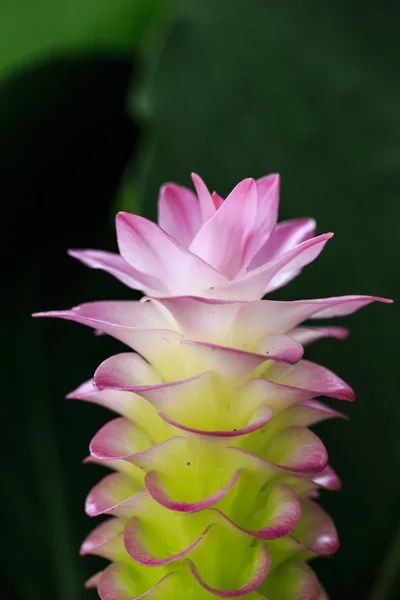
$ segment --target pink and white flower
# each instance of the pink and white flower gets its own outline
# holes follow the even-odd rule
[[[246,179],[239,183],[224,201],[215,192],[211,194],[199,176],[192,175],[197,193],[175,184],[167,184],[161,188],[159,199],[159,225],[139,216],[120,212],[115,220],[120,255],[96,250],[74,250],[69,253],[90,267],[107,271],[129,286],[153,297],[189,295],[232,300],[254,300],[285,284],[297,275],[303,267],[315,259],[333,234],[329,233],[314,237],[316,225],[314,219],[295,219],[277,224],[279,197],[279,175],[270,175],[258,180]]]
[[[97,587],[101,600],[211,600],[215,597],[280,600],[327,600],[327,596],[306,561],[316,556],[330,556],[338,547],[338,537],[332,520],[316,502],[321,489],[338,490],[342,483],[328,463],[327,449],[309,427],[317,422],[345,416],[316,398],[324,396],[352,402],[355,393],[344,381],[324,367],[303,359],[304,346],[323,337],[346,339],[348,332],[344,327],[302,324],[309,320],[345,316],[374,301],[391,301],[373,296],[348,296],[289,302],[259,300],[267,292],[284,285],[317,257],[332,234],[313,237],[316,223],[310,218],[277,223],[280,179],[275,174],[256,181],[247,179],[238,184],[225,200],[209,191],[199,176],[192,176],[197,193],[173,184],[163,186],[159,200],[159,225],[135,215],[120,213],[117,217],[117,233],[120,255],[86,249],[70,253],[89,266],[106,270],[130,287],[142,290],[148,296],[139,301],[85,303],[72,309],[36,314],[75,321],[119,339],[128,349],[104,361],[90,379],[68,396],[103,405],[120,416],[106,424],[92,439],[88,461],[102,464],[113,471],[92,489],[85,504],[89,516],[109,516],[82,544],[81,554],[98,554],[112,563],[87,583]]]

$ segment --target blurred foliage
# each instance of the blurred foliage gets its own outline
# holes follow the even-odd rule
[[[69,0],[65,2],[60,0],[2,0],[0,7],[0,78],[17,69],[25,68],[27,64],[69,53],[92,52],[105,56],[114,55],[131,56],[133,51],[158,21],[167,15],[169,10],[181,0]]]
[[[81,589],[83,580],[102,565],[101,559],[77,557],[80,541],[93,525],[83,513],[83,498],[100,473],[96,467],[79,467],[91,437],[106,418],[106,411],[81,403],[63,402],[61,397],[91,375],[101,360],[120,348],[117,342],[67,323],[33,321],[28,315],[33,311],[67,307],[89,300],[133,297],[132,293],[104,274],[87,270],[64,255],[66,247],[115,247],[109,213],[114,199],[121,205],[154,218],[159,184],[171,180],[188,185],[190,171],[198,171],[212,187],[224,194],[241,178],[279,171],[282,176],[281,218],[314,215],[320,232],[333,230],[336,235],[315,265],[274,297],[286,299],[357,293],[398,297],[400,190],[400,84],[397,67],[400,45],[397,29],[400,9],[395,3],[354,0],[327,3],[290,0],[192,0],[180,8],[171,28],[159,30],[142,53],[143,69],[138,68],[136,47],[151,12],[140,21],[137,10],[167,3],[116,0],[56,3],[5,0],[0,7],[0,74],[20,73],[5,78],[0,88],[0,193],[3,200],[3,236],[6,277],[2,299],[6,315],[2,348],[4,355],[3,443],[11,458],[2,467],[7,486],[2,514],[8,516],[2,526],[6,598],[78,600],[96,596]],[[332,600],[396,600],[399,596],[400,406],[397,399],[397,344],[400,322],[396,306],[371,306],[346,320],[353,333],[347,342],[323,341],[306,351],[309,357],[331,368],[357,389],[358,403],[341,408],[352,417],[349,423],[328,422],[319,427],[335,469],[343,476],[344,490],[339,494],[324,494],[322,501],[336,520],[343,546],[335,557],[314,564]],[[94,50],[109,59],[82,59]],[[130,84],[129,102],[133,125],[125,108]],[[126,55],[125,63],[111,58]],[[117,193],[122,173],[124,185]]]

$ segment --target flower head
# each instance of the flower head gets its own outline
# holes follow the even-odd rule
[[[320,253],[330,234],[313,238],[315,223],[310,219],[289,221],[276,225],[280,181],[274,174],[257,181],[246,179],[225,200],[209,192],[200,178],[193,176],[197,194],[171,183],[162,188],[159,201],[159,225],[125,212],[117,216],[117,233],[121,256],[92,250],[71,253],[90,266],[107,270],[125,283],[146,292],[144,301],[92,302],[67,310],[39,314],[76,321],[119,339],[129,350],[103,361],[92,378],[68,396],[102,405],[120,415],[100,429],[90,444],[90,461],[102,464],[113,471],[89,492],[85,509],[90,516],[109,516],[82,544],[81,554],[98,554],[112,563],[87,583],[97,587],[101,600],[210,600],[220,598],[287,600],[326,600],[325,592],[306,562],[315,556],[333,554],[339,546],[333,521],[317,503],[320,489],[338,490],[342,484],[329,464],[326,448],[309,427],[321,421],[345,416],[315,398],[324,396],[352,402],[354,394],[350,387],[328,369],[303,359],[304,346],[323,337],[346,338],[348,331],[339,326],[303,325],[306,320],[345,316],[372,302],[389,300],[368,296],[349,296],[289,302],[260,300],[264,293],[287,282]]]
[[[290,281],[302,268],[317,257],[332,234],[313,237],[316,225],[314,219],[300,219],[285,221],[277,225],[279,198],[279,175],[270,175],[256,181],[249,178],[239,183],[225,200],[215,193],[211,194],[200,177],[192,175],[197,194],[176,184],[166,184],[161,189],[159,199],[159,225],[139,216],[123,213],[117,214],[116,225],[120,255],[93,250],[74,250],[69,253],[91,267],[106,270],[129,286],[153,297],[187,295],[236,300],[254,300]]]

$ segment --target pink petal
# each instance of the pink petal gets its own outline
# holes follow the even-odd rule
[[[266,580],[264,587],[266,592],[270,596],[272,600],[319,600],[320,588],[317,578],[309,566],[305,563],[298,560],[288,560],[272,571]]]
[[[182,343],[193,346],[196,356],[200,357],[202,361],[204,371],[211,370],[224,376],[236,379],[240,379],[247,376],[256,368],[267,360],[284,361],[291,363],[297,362],[303,356],[303,349],[301,345],[287,336],[267,336],[264,341],[259,353],[246,352],[246,351],[221,346],[214,344],[183,339]]]
[[[277,418],[281,417],[286,424],[292,426],[305,426],[309,427],[325,420],[335,418],[348,419],[345,415],[316,400],[311,399],[291,407],[281,413]]]
[[[171,323],[160,311],[153,302],[108,301],[87,303],[77,306],[69,310],[53,311],[35,314],[34,316],[60,318],[73,321],[93,328],[98,332],[107,333],[135,349],[135,340],[141,343],[146,334],[143,330],[152,330],[147,335],[154,336],[153,330],[169,327]]]
[[[129,498],[138,492],[140,488],[136,482],[126,475],[121,473],[112,473],[101,480],[90,492],[86,500],[85,508],[86,512],[89,516],[96,516],[108,511],[123,501]]]
[[[191,177],[196,190],[199,202],[202,222],[205,223],[214,215],[217,209],[217,203],[214,199],[201,177],[192,172]]]
[[[351,296],[342,296],[316,300],[307,301],[316,305],[320,305],[318,310],[309,315],[309,318],[327,318],[341,316],[345,316],[353,313],[363,307],[373,302],[380,302],[390,304],[394,301],[383,297],[353,295]]]
[[[342,483],[340,479],[330,465],[327,465],[324,470],[317,474],[312,476],[312,481],[320,487],[332,491],[339,491],[342,487]]]
[[[249,237],[246,250],[246,266],[253,258],[267,241],[275,228],[277,220],[280,195],[280,177],[276,174],[272,174],[264,177],[256,181],[257,188],[258,202],[257,214],[254,222],[252,231]]]
[[[118,418],[109,422],[101,428],[91,441],[90,446],[91,456],[99,460],[112,460],[122,458],[142,451],[152,446],[152,439],[128,419]]]
[[[220,375],[234,380],[241,379],[247,376],[269,358],[264,355],[248,352],[207,343],[188,340],[182,340],[183,343],[193,348],[193,355],[201,360],[202,370],[207,371],[211,370]]]
[[[83,556],[89,554],[93,554],[101,556],[104,556],[104,551],[103,547],[108,541],[122,533],[124,529],[124,525],[120,519],[112,518],[102,522],[95,530],[93,530],[83,543],[80,549],[80,555]]]
[[[344,296],[328,298],[293,301],[277,301],[261,300],[252,302],[221,304],[215,307],[209,306],[207,311],[215,310],[216,314],[224,312],[222,307],[235,307],[239,305],[240,309],[235,313],[235,327],[238,337],[248,336],[252,338],[260,332],[267,333],[288,333],[291,335],[294,328],[307,319],[343,316],[351,314],[357,310],[375,301],[388,303],[392,301],[381,298],[370,296]],[[178,320],[182,317],[171,304],[167,306]],[[204,306],[202,317],[203,322],[209,317]],[[188,309],[188,316],[191,314]]]
[[[219,286],[211,292],[205,289],[203,295],[207,297],[213,297],[221,299],[240,300],[245,301],[258,299],[268,292],[279,287],[284,280],[287,273],[298,270],[315,260],[321,252],[329,239],[334,235],[329,233],[305,241],[284,253],[274,260],[253,270],[248,271],[244,276],[238,277],[234,280],[228,283]]]
[[[324,587],[320,586],[319,594],[317,600],[329,600],[328,595],[327,597],[326,591],[322,588]]]
[[[295,339],[289,336],[278,334],[268,334],[263,338],[258,351],[260,354],[264,354],[268,357],[276,361],[281,361],[289,363],[296,363],[303,357],[304,350],[301,344]]]
[[[277,383],[279,383],[312,392],[314,397],[319,395],[350,401],[354,401],[355,398],[353,390],[342,380],[336,375],[324,367],[306,360],[301,360],[297,364],[290,366],[285,365],[282,363],[274,363],[268,373],[268,377]]]
[[[261,545],[254,565],[252,569],[252,573],[249,580],[243,585],[235,589],[223,590],[214,588],[207,584],[201,576],[193,561],[189,561],[190,569],[194,577],[201,587],[216,596],[224,598],[234,598],[255,592],[265,579],[268,573],[271,563],[268,549],[266,545]]]
[[[141,396],[147,400],[159,410],[163,411],[167,411],[176,406],[178,407],[186,402],[188,396],[202,394],[205,390],[210,391],[209,385],[214,383],[215,379],[215,375],[209,371],[195,376],[180,380],[153,385],[130,385],[134,381],[133,377],[127,378],[130,374],[125,378],[114,379],[110,377],[109,379],[99,379],[98,385],[108,385],[127,389]]]
[[[268,515],[267,523],[259,529],[251,529],[240,526],[226,516],[223,512],[216,508],[210,509],[219,513],[223,519],[224,519],[237,529],[250,536],[265,540],[269,540],[283,537],[291,533],[296,526],[301,516],[301,508],[297,496],[290,486],[283,484],[274,484],[272,487],[271,498],[267,498],[265,510],[265,514]],[[275,507],[272,513],[268,500],[270,500],[270,504]]]
[[[140,468],[145,471],[151,471],[159,469],[173,463],[173,461],[178,456],[182,456],[183,453],[190,456],[192,455],[188,440],[183,437],[172,437],[139,453],[124,457]]]
[[[211,265],[219,272],[230,278],[234,277],[247,260],[247,249],[250,232],[253,226],[257,211],[257,187],[255,181],[251,179],[247,179],[239,183],[229,195],[214,216],[205,223],[196,236],[190,246],[190,250]]]
[[[131,353],[122,353],[105,360],[97,369],[94,376],[94,382],[97,388],[101,390],[106,388],[127,391],[134,391],[134,388],[141,385],[160,385],[161,379],[154,370],[142,357],[137,354]]]
[[[190,190],[186,188],[169,182],[161,187],[158,203],[158,220],[159,226],[184,247],[188,247],[198,231],[202,223],[199,203],[195,194]]]
[[[186,334],[197,340],[206,341],[225,338],[235,332],[235,339],[250,339],[252,343],[270,333],[288,333],[292,335],[293,329],[305,320],[311,318],[322,318],[348,315],[374,301],[390,303],[387,299],[370,296],[347,296],[286,302],[282,301],[258,300],[250,302],[244,302],[228,300],[216,300],[188,296],[190,297],[180,297],[162,298],[158,301],[165,306]],[[338,328],[331,332],[339,335],[344,335],[342,328]]]
[[[190,427],[176,421],[167,415],[160,412],[160,417],[167,423],[181,430],[205,436],[225,438],[243,436],[263,428],[271,419],[273,415],[272,410],[266,406],[261,410],[256,418],[248,425],[244,427],[232,430],[207,430]]]
[[[314,236],[316,227],[314,219],[306,218],[308,219],[297,219],[285,221],[278,224],[270,237],[252,260],[250,265],[250,269],[254,269],[261,266],[266,263],[275,260],[279,255],[284,253],[299,244]]]
[[[299,542],[310,549],[318,555],[330,555],[336,552],[339,546],[339,542],[336,530],[332,520],[324,510],[317,504],[309,500],[302,500],[302,516],[300,521],[292,535]]]
[[[218,210],[221,206],[225,200],[214,191],[212,194],[212,199],[214,203],[216,210]]]
[[[307,428],[298,426],[291,426],[276,434],[273,439],[266,452],[266,456],[267,460],[293,472],[304,473],[316,473],[323,470],[327,466],[328,456],[325,447],[317,436]]]
[[[157,289],[164,292],[156,295],[165,295],[165,290],[171,295],[184,295],[191,294],[195,290],[200,290],[223,284],[228,280],[200,258],[180,245],[157,225],[150,221],[141,217],[122,212],[117,215],[116,223],[118,243],[121,254],[126,261],[137,269],[147,273],[163,282],[164,286]]]
[[[257,223],[263,238],[268,239],[275,228],[278,216],[278,211],[280,195],[280,178],[279,174],[271,174],[256,180],[258,200]]]
[[[248,393],[251,397],[255,396],[263,399],[277,416],[282,411],[294,405],[307,401],[315,396],[315,391],[294,387],[262,378],[253,378],[237,388],[242,391],[244,396]]]
[[[299,327],[292,330],[289,334],[292,337],[303,345],[305,345],[324,338],[331,337],[341,340],[346,339],[349,335],[349,330],[345,328],[339,327],[331,327]]]
[[[179,512],[192,513],[201,511],[211,507],[224,498],[237,482],[241,472],[239,468],[229,480],[226,485],[210,496],[200,501],[191,503],[182,501],[173,500],[162,485],[156,472],[155,471],[151,471],[146,474],[145,479],[146,488],[154,500],[163,506],[171,510]]]
[[[133,398],[131,393],[114,390],[99,390],[94,386],[92,378],[84,383],[75,390],[66,395],[68,399],[77,399],[98,404],[120,414],[128,417],[132,414],[133,402]]]
[[[126,550],[131,558],[137,563],[143,566],[153,567],[166,565],[172,562],[174,562],[183,558],[201,542],[209,530],[211,525],[206,528],[203,533],[196,538],[192,543],[179,552],[164,558],[157,558],[151,555],[147,549],[143,541],[143,537],[140,520],[136,517],[134,517],[126,525],[124,533],[124,542]]]
[[[90,589],[97,588],[98,584],[103,573],[103,571],[100,571],[95,574],[88,579],[84,584],[85,589]]]
[[[95,373],[94,378],[95,385],[100,389],[109,388],[124,391],[130,391],[141,394],[143,386],[147,389],[162,384],[155,371],[138,354],[128,353],[123,353],[109,358],[100,365]],[[244,378],[269,358],[273,357],[251,353],[204,343],[182,340],[188,347],[187,353],[191,352],[193,357],[202,368],[202,372],[213,371],[220,375],[236,379]],[[149,360],[153,363],[154,356],[151,350],[158,347],[150,344],[148,349],[146,345],[147,339],[143,335],[142,347],[137,349]],[[177,385],[176,381],[170,383],[167,385]]]
[[[72,257],[77,259],[87,266],[91,268],[103,270],[109,273],[126,285],[131,288],[146,291],[151,294],[151,290],[156,291],[167,290],[164,286],[162,280],[153,277],[147,273],[138,271],[124,260],[119,254],[96,250],[69,250],[68,254]]]
[[[244,251],[241,263],[242,268],[247,267],[254,256],[268,239],[275,227],[278,213],[280,181],[279,175],[273,174],[262,178],[256,181],[257,191],[257,209],[253,222],[248,224],[249,230],[244,241]]]
[[[242,307],[242,303],[213,300],[205,298],[186,296],[162,298],[157,300],[169,311],[187,337],[200,341],[219,341],[227,336],[232,327],[237,314]]]
[[[333,237],[333,233],[328,233],[314,238],[308,239],[277,257],[264,272],[268,272],[268,280],[264,289],[264,293],[270,292],[280,287],[288,282],[292,277],[294,272],[296,275],[302,268],[315,260],[320,254],[328,240]]]

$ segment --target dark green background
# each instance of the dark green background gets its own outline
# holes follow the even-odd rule
[[[150,12],[139,15],[123,0],[110,4],[87,2],[87,12],[77,9],[82,3],[70,2],[70,22],[51,12],[49,1],[41,0],[36,20],[24,11],[25,1],[6,2],[0,16],[7,16],[7,36],[0,71],[0,194],[2,205],[3,278],[2,395],[2,560],[5,577],[5,598],[79,600],[96,596],[82,589],[82,581],[101,565],[101,559],[77,557],[80,542],[94,524],[83,513],[84,496],[102,473],[97,467],[79,465],[88,451],[88,441],[108,416],[106,410],[63,400],[64,395],[90,376],[101,360],[120,349],[119,343],[68,323],[31,320],[30,312],[68,307],[88,300],[132,298],[132,293],[103,273],[88,270],[65,255],[67,247],[115,248],[112,215],[121,206],[155,218],[158,187],[167,179],[188,185],[191,170],[200,174],[223,195],[242,178],[278,171],[282,174],[281,217],[315,216],[321,233],[333,230],[336,235],[317,262],[274,298],[293,299],[352,293],[373,294],[397,298],[399,290],[400,148],[399,8],[391,1],[195,0],[185,3],[143,43],[142,36],[150,22]],[[334,422],[318,427],[335,467],[344,478],[344,491],[322,497],[338,526],[342,547],[335,557],[314,564],[332,600],[397,600],[400,596],[400,404],[398,398],[399,315],[397,306],[374,305],[345,320],[353,332],[348,342],[323,341],[310,348],[307,356],[333,369],[356,389],[358,400],[354,406],[340,406],[352,417],[350,423]],[[31,33],[32,47],[18,47],[25,29]],[[151,2],[155,12],[167,3]]]

